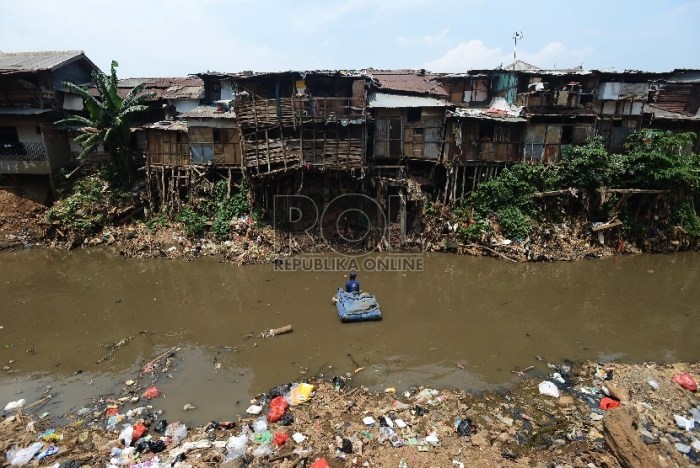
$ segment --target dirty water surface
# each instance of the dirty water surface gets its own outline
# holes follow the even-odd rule
[[[0,361],[5,368],[0,374],[0,403],[25,397],[29,403],[48,391],[54,398],[41,409],[56,416],[88,404],[93,397],[118,392],[149,360],[173,347],[181,347],[171,368],[156,384],[166,396],[157,403],[172,418],[198,425],[212,419],[231,419],[245,410],[251,397],[281,383],[313,375],[353,375],[353,383],[379,390],[392,386],[400,390],[417,385],[475,390],[507,384],[518,378],[512,371],[534,365],[533,375],[548,371],[536,355],[556,363],[564,360],[693,361],[700,359],[700,255],[692,253],[611,258],[571,263],[511,264],[491,259],[443,254],[425,254],[423,272],[358,272],[363,289],[376,293],[385,316],[382,322],[341,324],[330,298],[344,281],[342,272],[278,272],[272,264],[240,267],[205,257],[195,261],[125,260],[110,250],[51,251],[38,249],[0,253]],[[261,331],[291,324],[294,332],[272,338],[257,337]],[[114,343],[131,338],[127,343],[105,359]],[[196,406],[196,411],[182,412],[185,402]]]

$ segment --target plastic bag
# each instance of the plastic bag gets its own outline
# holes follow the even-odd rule
[[[137,440],[143,436],[147,430],[144,424],[140,422],[138,422],[132,426],[133,430],[132,437],[133,440]]]
[[[43,442],[37,442],[24,449],[16,450],[15,449],[8,451],[7,458],[12,466],[22,466],[26,464],[33,458],[35,454],[39,452],[43,446]]]
[[[143,397],[150,400],[158,397],[161,396],[161,393],[156,387],[152,386],[144,390]]]
[[[541,394],[557,398],[560,396],[559,391],[555,384],[549,381],[543,381],[538,386],[540,394]]]
[[[681,373],[673,376],[673,381],[677,383],[686,389],[692,392],[697,392],[697,384],[693,378],[687,373]]]
[[[274,438],[273,440],[276,446],[281,446],[285,444],[289,438],[289,436],[287,433],[281,432],[277,432],[279,433],[274,434]]]
[[[47,457],[52,456],[59,452],[59,448],[57,446],[53,445],[49,445],[45,450],[39,453],[36,457],[39,461]]]
[[[252,437],[252,441],[256,444],[263,445],[269,445],[273,438],[271,431],[264,430],[266,431],[258,432],[254,433]]]
[[[125,446],[130,446],[132,442],[133,438],[133,427],[130,425],[125,425],[124,428],[119,435],[119,440],[121,440],[124,442]]]
[[[266,431],[268,427],[267,423],[264,417],[262,417],[255,420],[252,425],[254,432],[258,433],[261,432]]]
[[[614,399],[607,397],[603,397],[600,402],[599,407],[599,408],[603,410],[607,410],[619,407],[620,406],[620,402]]]
[[[290,392],[285,395],[286,399],[290,405],[294,406],[305,402],[309,400],[314,387],[313,385],[305,383],[296,384],[291,388]]]
[[[155,432],[160,434],[164,433],[168,425],[167,420],[160,420],[156,425],[154,429]]]
[[[293,416],[290,412],[286,412],[283,416],[279,422],[279,424],[283,426],[287,426],[291,425],[294,421],[294,417]]]
[[[165,436],[170,439],[172,444],[177,445],[187,436],[187,428],[183,423],[179,422],[175,422],[168,425],[165,431]]]
[[[231,461],[237,459],[241,457],[245,454],[246,448],[248,441],[248,436],[243,433],[238,436],[234,436],[230,437],[226,445],[226,454],[225,461]]]
[[[257,458],[264,457],[266,457],[272,454],[272,448],[268,445],[263,445],[259,446],[253,450],[252,455]]]
[[[278,396],[273,399],[270,403],[270,408],[269,413],[267,417],[268,421],[272,422],[276,422],[280,420],[284,415],[286,410],[289,406],[286,399],[282,396]]]
[[[341,442],[340,451],[346,454],[351,454],[353,451],[353,446],[351,441],[345,438],[343,438]]]
[[[10,411],[18,409],[23,407],[26,401],[25,399],[20,399],[15,401],[11,401],[4,407],[4,411]]]
[[[134,446],[137,453],[144,453],[149,451],[150,450],[150,446],[149,441],[145,438],[140,438],[135,441]]]
[[[471,419],[465,418],[457,422],[456,429],[460,436],[471,436],[476,430]]]
[[[673,415],[676,423],[679,427],[688,431],[692,430],[694,427],[695,423],[694,419],[688,419],[682,416],[677,415]]]
[[[270,389],[269,393],[268,393],[271,398],[274,398],[279,396],[283,396],[289,392],[291,388],[291,384],[283,384],[285,385],[280,385]]]
[[[148,440],[149,450],[154,453],[158,453],[162,452],[166,449],[166,445],[164,441],[162,440],[150,440],[149,442]]]
[[[330,468],[329,464],[325,458],[318,458],[311,464],[311,468]]]

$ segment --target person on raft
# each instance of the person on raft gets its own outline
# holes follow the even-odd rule
[[[356,279],[356,273],[352,271],[349,275],[349,279],[346,283],[346,292],[350,293],[351,292],[359,292],[360,290],[360,284]]]

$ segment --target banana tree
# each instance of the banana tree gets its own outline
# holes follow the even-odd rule
[[[95,96],[89,92],[87,87],[70,82],[63,82],[65,88],[83,99],[87,115],[76,114],[55,122],[59,126],[78,128],[79,135],[74,139],[83,148],[77,159],[82,159],[93,152],[101,145],[110,156],[112,167],[119,183],[125,188],[131,187],[135,179],[133,156],[128,148],[131,137],[130,120],[133,115],[149,108],[144,103],[154,96],[152,93],[143,93],[144,85],[140,84],[131,89],[123,99],[118,94],[118,80],[116,72],[117,62],[112,60],[109,75],[97,70],[92,74],[98,95]]]

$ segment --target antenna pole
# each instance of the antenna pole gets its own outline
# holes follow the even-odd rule
[[[517,61],[517,43],[518,39],[522,39],[524,36],[522,32],[523,31],[516,31],[513,35],[514,42],[513,61]]]

